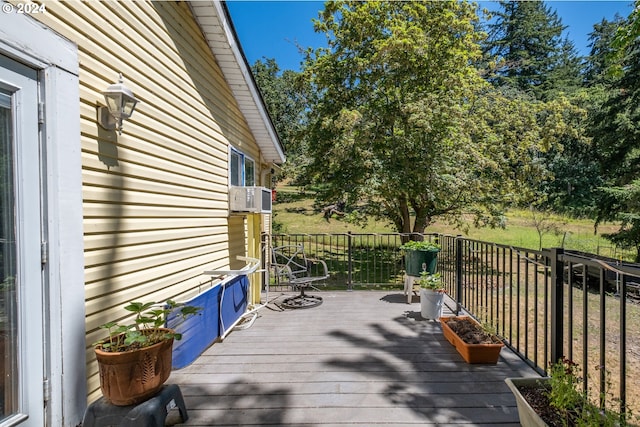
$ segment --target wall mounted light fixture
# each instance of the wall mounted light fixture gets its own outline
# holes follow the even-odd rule
[[[121,135],[123,126],[123,120],[130,118],[138,101],[134,96],[131,90],[126,87],[123,83],[123,78],[121,73],[117,83],[110,85],[103,93],[107,107],[103,106],[99,107],[99,122],[102,127],[108,130],[117,130]]]

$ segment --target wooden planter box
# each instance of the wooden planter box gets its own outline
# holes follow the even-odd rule
[[[445,338],[452,344],[467,363],[472,364],[496,364],[499,358],[500,352],[504,345],[502,342],[493,344],[469,344],[463,341],[446,323],[456,317],[441,317],[440,320]],[[475,320],[467,316],[460,316],[459,319],[469,319],[475,323]]]

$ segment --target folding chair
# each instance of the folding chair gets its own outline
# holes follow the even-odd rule
[[[322,260],[307,258],[304,252],[304,247],[302,243],[295,245],[285,245],[272,248],[272,268],[276,285],[288,285],[300,290],[300,294],[283,300],[282,305],[289,308],[308,308],[318,306],[323,302],[322,297],[305,294],[305,290],[310,287],[314,289],[319,290],[313,284],[324,280],[329,277],[328,269],[326,263]]]

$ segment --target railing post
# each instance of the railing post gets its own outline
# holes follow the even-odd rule
[[[563,332],[564,328],[563,319],[564,295],[563,290],[564,274],[564,264],[561,258],[564,252],[563,248],[552,248],[550,252],[551,270],[551,363],[557,363],[563,356]]]
[[[352,235],[351,231],[348,231],[347,239],[348,239],[348,260],[347,283],[347,289],[348,291],[352,291],[352,240]]]
[[[456,274],[456,315],[460,314],[462,303],[462,274],[463,270],[462,266],[463,256],[463,241],[460,235],[458,235],[455,240],[456,244],[455,246],[456,250],[455,256]]]

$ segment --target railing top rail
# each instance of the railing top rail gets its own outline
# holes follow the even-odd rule
[[[360,233],[356,233],[349,231],[346,232],[328,233],[327,232],[323,233],[272,233],[271,236],[307,236],[330,235],[348,235],[357,236],[361,235],[380,236],[408,236],[406,237],[415,236],[441,236],[441,234],[435,233],[396,233],[392,232],[386,233],[376,233],[372,232]]]
[[[440,237],[444,237],[451,238],[457,240],[462,240],[467,242],[483,244],[483,245],[501,248],[513,250],[522,253],[545,255],[545,250],[537,250],[529,248],[513,246],[514,245],[503,244],[492,242],[485,241],[474,239],[459,235],[453,236],[455,235],[441,234]]]
[[[565,262],[576,262],[595,267],[604,269],[611,272],[640,279],[640,269],[637,264],[629,263],[623,263],[612,259],[608,260],[595,258],[573,253],[564,253],[560,258]]]

